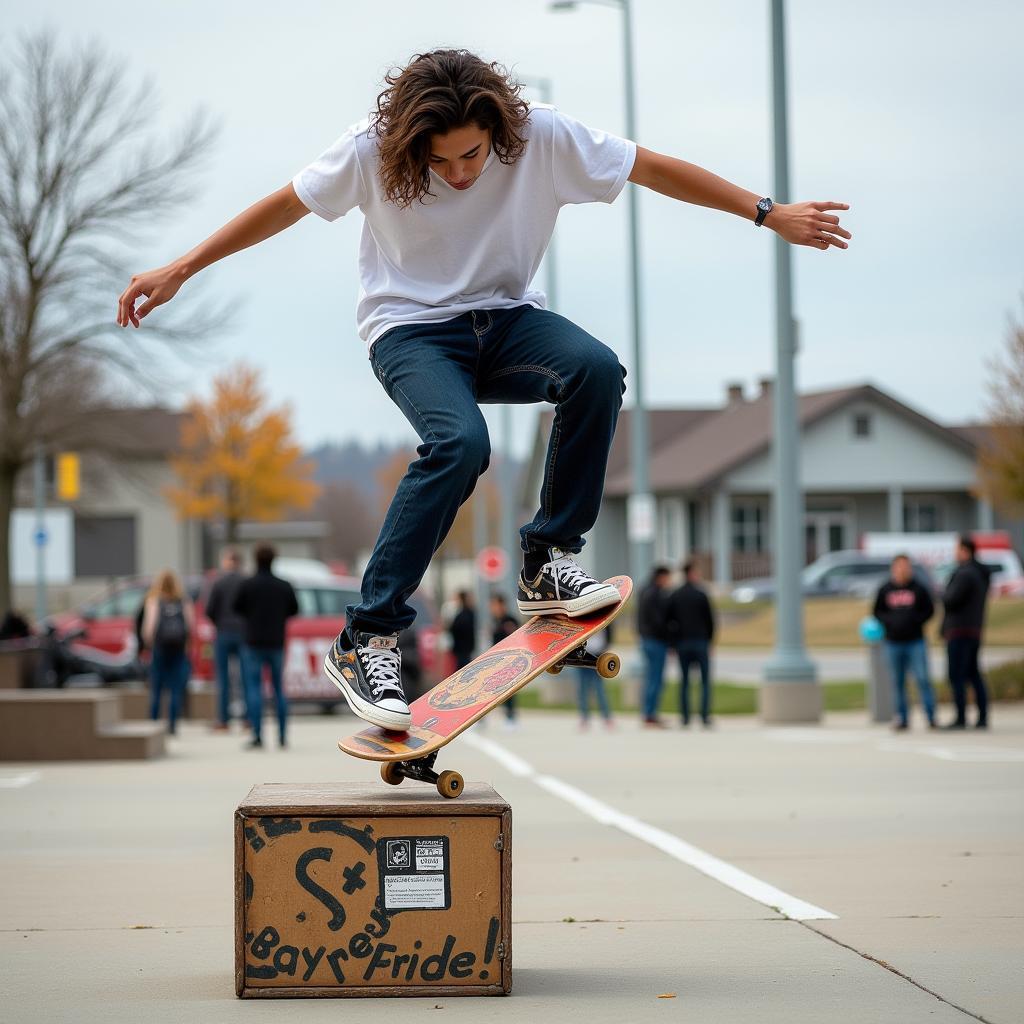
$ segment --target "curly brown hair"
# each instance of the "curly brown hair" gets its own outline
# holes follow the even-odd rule
[[[431,137],[471,124],[490,131],[493,150],[502,163],[512,164],[521,156],[526,144],[524,132],[529,110],[528,105],[519,95],[521,87],[501,64],[487,63],[466,50],[442,49],[415,55],[405,68],[389,72],[384,78],[388,87],[377,97],[377,111],[371,115],[371,126],[379,140],[379,172],[386,199],[403,208],[434,194],[430,191],[429,160]]]

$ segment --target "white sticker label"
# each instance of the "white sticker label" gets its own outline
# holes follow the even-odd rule
[[[428,909],[445,907],[445,882],[443,874],[407,874],[405,875],[386,875],[384,879],[384,900],[385,910],[416,908]]]
[[[443,845],[439,844],[417,842],[416,847],[415,867],[417,871],[444,871]]]

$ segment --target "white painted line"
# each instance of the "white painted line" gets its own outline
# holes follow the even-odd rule
[[[1024,763],[1024,751],[999,747],[985,748],[971,747],[959,748],[939,746],[920,746],[905,744],[890,740],[877,743],[877,749],[884,752],[911,753],[932,757],[939,760],[968,763]]]
[[[0,788],[20,788],[28,785],[38,780],[41,776],[40,771],[28,771],[10,775],[0,775]]]
[[[564,800],[602,824],[614,827],[639,840],[646,843],[728,887],[794,920],[835,920],[837,915],[793,896],[692,845],[672,834],[623,813],[569,784],[552,776],[540,775],[524,760],[492,741],[469,734],[464,739],[482,752],[488,754],[516,775],[530,779],[551,794]]]

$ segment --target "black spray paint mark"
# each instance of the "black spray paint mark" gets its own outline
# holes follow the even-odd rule
[[[499,920],[493,916],[490,920],[483,962],[488,965],[493,958],[499,927]],[[490,975],[486,969],[479,972],[480,979],[485,979]]]
[[[261,850],[266,844],[262,837],[259,836],[254,827],[248,825],[244,827],[244,835],[249,842],[254,852]]]
[[[329,929],[336,931],[343,927],[346,917],[345,910],[335,896],[308,876],[308,865],[315,860],[323,860],[329,862],[332,857],[333,851],[326,847],[316,847],[306,851],[298,857],[295,870],[296,878],[300,885],[323,904],[331,912],[332,917],[328,924]]]
[[[352,866],[343,868],[343,873],[345,880],[343,887],[343,893],[349,895],[366,886],[366,881],[361,876],[367,865],[361,861]]]
[[[303,947],[302,951],[302,956],[306,964],[307,968],[303,976],[303,981],[308,982],[311,978],[318,964],[326,951],[326,947],[322,945],[312,954],[307,947]]]
[[[252,941],[250,948],[253,955],[259,959],[264,960],[268,958],[273,948],[279,944],[280,940],[280,936],[275,928],[268,926]]]
[[[333,819],[314,819],[309,821],[308,829],[310,833],[329,832],[352,839],[356,842],[368,853],[373,853],[376,847],[375,841],[372,837],[372,827],[367,825],[364,830],[358,830],[342,821]]]
[[[300,923],[306,921],[306,915],[304,911],[296,914],[296,921]]]
[[[246,965],[246,976],[251,978],[264,979],[272,979],[277,976],[277,972],[274,967],[265,965],[258,966]]]
[[[250,903],[252,899],[254,890],[254,885],[252,877],[249,872],[245,872],[245,877],[244,900],[246,904]]]
[[[340,959],[348,960],[348,955],[344,948],[337,948],[327,955],[327,960],[338,984],[343,985],[345,980],[345,976],[340,966]]]
[[[298,819],[288,818],[261,817],[259,820],[260,825],[268,838],[276,838],[280,836],[295,833],[301,831],[301,823]]]

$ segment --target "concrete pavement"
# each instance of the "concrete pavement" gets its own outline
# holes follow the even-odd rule
[[[336,1020],[340,1013],[436,1012],[445,1020],[817,1022],[1017,1021],[1023,1008],[1024,894],[1019,881],[1024,842],[1024,709],[996,705],[992,733],[892,733],[866,724],[864,714],[833,715],[823,728],[765,729],[749,718],[722,720],[714,731],[643,731],[624,718],[614,732],[578,732],[572,715],[529,714],[518,731],[506,732],[496,717],[442,753],[441,764],[492,784],[514,808],[514,986],[509,999],[437,998],[363,1006],[333,1001],[237,1001],[232,988],[232,811],[253,782],[373,778],[375,767],[338,754],[333,744],[352,720],[310,716],[295,720],[290,751],[242,752],[240,738],[187,724],[164,761],[139,764],[4,765],[0,773],[0,806],[6,827],[0,835],[0,951],[6,967],[5,1021]],[[773,907],[810,905],[827,915],[798,922]],[[762,885],[760,901],[743,894],[751,879]]]

